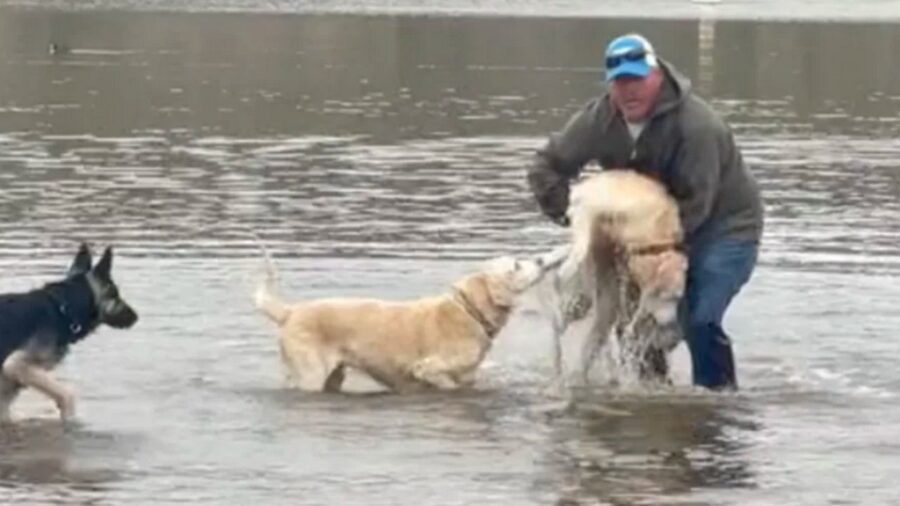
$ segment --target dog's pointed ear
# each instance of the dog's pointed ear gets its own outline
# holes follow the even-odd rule
[[[90,250],[86,243],[81,243],[72,263],[67,272],[67,276],[74,276],[86,273],[91,269],[92,258]]]
[[[102,279],[106,279],[107,280],[111,278],[111,274],[113,255],[113,251],[111,245],[105,249],[101,258],[95,266],[93,270],[96,275]]]

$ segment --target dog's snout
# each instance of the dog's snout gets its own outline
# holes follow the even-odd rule
[[[135,324],[139,318],[137,312],[122,300],[116,300],[105,307],[102,316],[104,322],[114,328],[121,328],[119,329],[129,328]]]

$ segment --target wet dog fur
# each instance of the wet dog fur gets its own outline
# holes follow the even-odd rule
[[[574,321],[591,314],[593,321],[581,352],[580,381],[587,384],[589,370],[612,333],[628,345],[618,351],[640,356],[617,356],[618,361],[651,361],[650,366],[639,364],[641,378],[663,381],[667,373],[666,355],[680,340],[677,309],[684,292],[687,264],[687,257],[680,249],[683,237],[677,205],[661,184],[632,170],[607,170],[586,177],[573,185],[568,213],[571,224],[567,257],[557,273],[555,298],[560,306],[553,316],[555,384],[563,383],[560,339]]]

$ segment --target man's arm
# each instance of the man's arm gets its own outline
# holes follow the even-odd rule
[[[570,180],[576,177],[591,157],[597,113],[598,101],[592,101],[576,114],[571,117],[561,132],[551,135],[548,141],[537,153],[533,163],[528,172],[528,182],[531,190],[544,214],[557,223],[567,225],[565,214],[569,203],[569,190]]]

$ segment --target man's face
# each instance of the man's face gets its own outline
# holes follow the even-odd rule
[[[654,69],[647,77],[629,76],[621,76],[611,82],[609,91],[612,102],[622,113],[626,121],[634,123],[644,121],[651,113],[658,97],[662,82],[662,74],[659,69]]]

